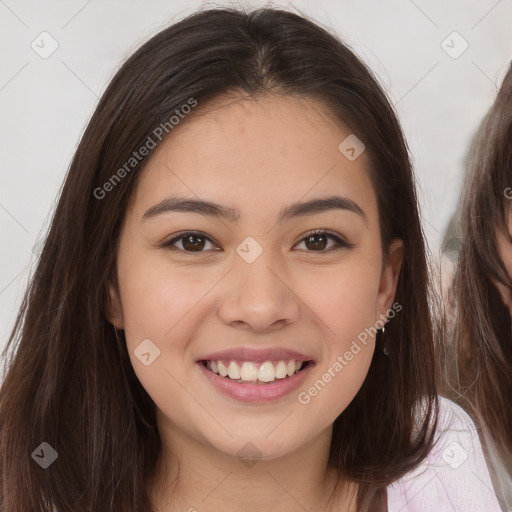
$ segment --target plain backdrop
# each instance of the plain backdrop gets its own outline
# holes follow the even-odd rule
[[[0,222],[1,238],[0,271],[0,351],[5,345],[62,183],[76,146],[101,94],[123,61],[151,36],[205,4],[198,1],[73,0],[59,1],[23,0],[0,0],[0,37],[2,42],[0,84],[1,130]],[[296,8],[340,36],[372,69],[386,90],[400,117],[410,148],[416,173],[425,233],[431,250],[438,253],[448,223],[456,207],[464,174],[464,162],[471,138],[494,99],[512,56],[512,0],[414,0],[376,0],[354,1],[332,0],[283,2],[275,0],[273,6]],[[245,1],[243,5],[256,7],[266,5],[264,1]],[[207,2],[207,6],[217,7],[234,5],[230,2]],[[40,54],[53,48],[58,45],[50,56]]]

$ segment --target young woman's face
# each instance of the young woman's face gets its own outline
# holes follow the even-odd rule
[[[372,328],[392,305],[401,261],[400,243],[394,244],[389,264],[383,267],[376,196],[366,169],[368,162],[364,152],[354,160],[360,147],[347,140],[344,155],[337,147],[350,134],[330,121],[321,105],[303,98],[265,96],[255,101],[230,99],[208,105],[199,116],[183,121],[153,155],[141,175],[122,228],[118,258],[119,297],[111,290],[114,305],[110,317],[116,328],[124,329],[131,361],[138,378],[156,404],[161,429],[235,456],[279,457],[328,433],[334,420],[354,398],[367,375],[375,344]],[[307,203],[337,197],[330,203]],[[187,207],[178,208],[180,201],[190,201]]]

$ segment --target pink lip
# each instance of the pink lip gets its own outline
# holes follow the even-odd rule
[[[200,369],[208,380],[216,389],[224,394],[241,401],[251,403],[262,403],[276,400],[290,393],[302,384],[310,370],[315,366],[315,362],[310,362],[305,368],[292,376],[283,379],[279,379],[272,383],[267,384],[239,383],[214,373],[206,368],[202,361],[197,362]],[[254,361],[254,359],[244,358],[244,360]],[[217,354],[214,354],[216,361]],[[294,359],[294,356],[289,359]],[[268,358],[263,360],[269,360]]]
[[[237,348],[235,349],[229,349],[213,353],[197,358],[197,361],[205,360],[220,361],[233,361],[237,362],[250,361],[256,363],[262,363],[266,361],[273,361],[277,362],[281,360],[286,361],[292,360],[299,361],[313,361],[312,357],[290,350],[282,348],[253,349],[247,348]]]

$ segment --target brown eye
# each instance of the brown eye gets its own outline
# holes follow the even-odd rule
[[[187,252],[204,252],[205,245],[208,243],[214,244],[211,240],[202,233],[185,232],[165,243],[161,246],[173,250]],[[181,244],[181,248],[180,246],[175,244]]]
[[[325,252],[345,247],[346,248],[352,247],[352,245],[348,243],[341,237],[333,233],[326,231],[319,230],[309,234],[304,238],[301,241],[297,246],[304,242],[307,250],[311,252]],[[329,239],[334,240],[335,244],[327,249]]]
[[[328,243],[328,237],[323,234],[314,234],[305,238],[306,248],[313,250],[321,250],[325,249]]]
[[[209,243],[214,247],[216,247],[213,241],[203,233],[184,232],[160,246],[172,251],[191,253],[197,253],[206,252],[209,248],[205,247]],[[349,248],[354,246],[347,242],[340,236],[324,230],[319,230],[307,234],[296,247],[301,243],[305,243],[307,252],[326,252],[342,248]],[[335,242],[334,246],[329,246],[329,239]]]
[[[204,237],[200,237],[195,235],[189,235],[181,238],[183,246],[185,250],[200,251],[204,248],[206,240]]]

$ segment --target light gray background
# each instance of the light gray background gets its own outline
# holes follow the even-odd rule
[[[80,0],[53,1],[29,0],[0,0],[0,35],[2,43],[0,85],[1,129],[0,206],[1,250],[0,259],[0,351],[5,346],[42,237],[46,229],[63,179],[84,128],[106,86],[122,62],[152,35],[200,7],[206,2],[157,0],[148,1]],[[334,0],[282,2],[275,0],[273,6],[293,6],[339,34],[375,72],[398,111],[414,160],[426,236],[433,253],[438,251],[448,222],[456,206],[464,171],[464,161],[470,140],[483,116],[492,103],[512,55],[512,0],[413,0],[378,0],[352,1]],[[44,30],[58,42],[58,48],[48,59],[42,59],[30,46]],[[470,46],[457,59],[445,53],[441,43],[455,30]],[[457,53],[462,48],[460,39],[448,39],[446,43]],[[262,6],[268,2],[255,0],[242,2],[248,6]],[[231,6],[231,2],[207,2],[209,6]]]

